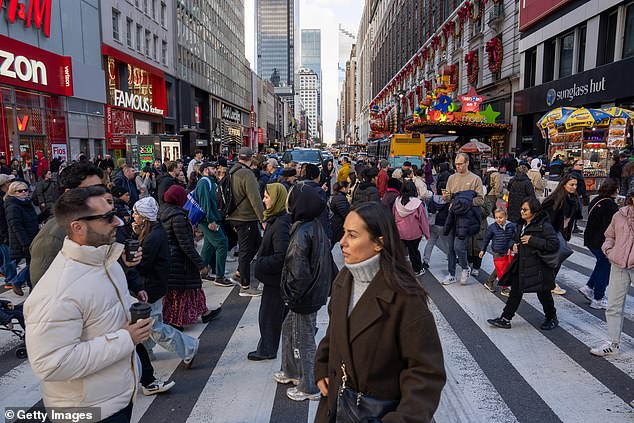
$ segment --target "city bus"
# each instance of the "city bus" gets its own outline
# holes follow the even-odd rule
[[[409,161],[412,165],[416,165],[420,168],[423,163],[423,159],[426,153],[426,145],[424,135],[417,133],[410,133],[406,134],[395,134],[390,137],[389,152],[388,160],[391,168],[401,167],[405,161]]]

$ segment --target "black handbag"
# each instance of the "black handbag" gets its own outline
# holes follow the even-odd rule
[[[573,250],[569,247],[567,242],[561,233],[557,231],[557,235],[559,240],[559,246],[558,251],[554,252],[539,252],[540,258],[544,265],[550,268],[557,268],[569,257],[573,254]]]
[[[342,376],[342,382],[337,396],[336,423],[363,423],[380,422],[382,417],[396,409],[399,403],[399,400],[386,400],[374,398],[352,389],[346,386],[347,378],[346,368],[344,363],[341,364]]]

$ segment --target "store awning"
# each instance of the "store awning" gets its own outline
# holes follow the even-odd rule
[[[427,145],[428,144],[447,143],[456,142],[458,138],[458,136],[450,135],[448,136],[438,136],[426,141]]]

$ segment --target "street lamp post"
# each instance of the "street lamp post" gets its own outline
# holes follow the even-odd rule
[[[403,133],[402,121],[401,120],[402,100],[405,95],[404,91],[400,90],[395,97],[395,99],[397,103],[397,133]]]

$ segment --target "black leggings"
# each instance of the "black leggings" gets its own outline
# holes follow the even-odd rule
[[[403,240],[403,243],[406,248],[408,252],[409,257],[414,273],[420,272],[422,268],[422,261],[420,252],[418,247],[422,238],[411,240]]]

